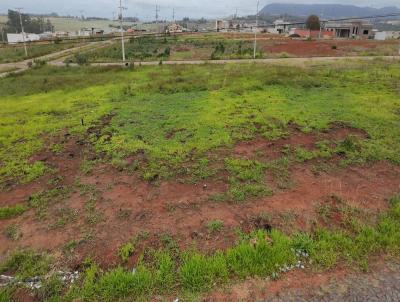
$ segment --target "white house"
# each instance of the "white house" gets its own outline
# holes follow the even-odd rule
[[[16,34],[8,33],[7,36],[7,40],[9,44],[14,44],[21,43],[24,41],[22,33]],[[25,33],[25,41],[28,42],[34,41],[38,41],[40,40],[40,36],[36,34],[29,33]]]
[[[400,31],[380,31],[375,33],[375,40],[379,40],[384,41],[382,40],[396,39],[400,39]]]
[[[268,32],[276,34],[285,34],[289,33],[289,29],[290,23],[285,21],[281,19],[279,19],[274,22],[274,27],[272,27],[268,28]]]

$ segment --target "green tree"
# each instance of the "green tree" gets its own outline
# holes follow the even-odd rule
[[[307,18],[306,23],[306,28],[310,30],[320,30],[320,28],[321,26],[319,17],[315,15],[311,15]]]
[[[26,33],[34,33],[38,34],[47,31],[52,31],[53,27],[50,20],[45,21],[43,17],[32,18],[27,14],[21,14],[22,24]],[[18,11],[8,10],[8,21],[6,24],[6,31],[10,33],[17,33],[21,32],[20,16]]]

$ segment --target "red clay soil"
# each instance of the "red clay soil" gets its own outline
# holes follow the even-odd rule
[[[59,153],[55,153],[47,149],[37,155],[33,156],[29,159],[29,162],[42,161],[49,167],[60,171],[56,174],[49,174],[35,182],[24,185],[11,185],[4,191],[0,191],[0,206],[12,206],[27,200],[30,195],[50,187],[48,183],[51,179],[55,179],[57,177],[61,177],[62,184],[66,186],[70,185],[74,182],[83,158],[83,153],[85,142],[71,138],[69,134],[65,134],[61,142],[63,144],[64,148],[63,152]],[[50,146],[53,144],[46,144]]]
[[[344,280],[349,277],[361,277],[367,273],[353,270],[348,267],[337,267],[335,269],[321,273],[314,272],[308,269],[302,270],[298,269],[285,274],[278,280],[274,281],[269,279],[255,279],[251,278],[244,281],[222,289],[214,291],[203,298],[202,301],[206,302],[217,301],[221,302],[240,301],[246,302],[255,301],[262,301],[269,298],[277,297],[281,297],[281,294],[289,291],[294,293],[298,291],[306,292],[312,294],[325,286],[329,283],[335,280]],[[371,260],[370,271],[375,272],[383,272],[386,266],[384,259],[377,257]],[[306,301],[307,296],[298,297],[297,301]]]
[[[205,302],[217,301],[221,302],[240,301],[261,301],[268,297],[275,296],[279,296],[279,293],[288,290],[302,289],[303,287],[314,288],[323,285],[327,283],[334,278],[338,279],[346,277],[348,273],[344,268],[339,268],[334,271],[326,272],[322,274],[317,274],[307,270],[296,270],[286,274],[280,279],[276,281],[261,279],[248,279],[243,282],[238,283],[221,291],[215,291],[201,300]]]
[[[35,211],[31,210],[14,219],[0,221],[0,259],[16,248],[30,248],[48,250],[56,253],[70,265],[77,266],[87,255],[92,257],[105,267],[115,265],[118,261],[117,251],[120,246],[137,235],[145,232],[149,235],[141,241],[130,263],[134,261],[145,245],[156,247],[160,245],[160,235],[170,233],[182,248],[196,246],[205,251],[230,247],[235,239],[234,228],[239,226],[246,230],[257,227],[256,217],[263,213],[271,214],[275,218],[284,215],[292,217],[290,229],[311,229],[317,216],[315,211],[317,204],[328,201],[333,194],[351,205],[376,213],[388,207],[386,199],[400,190],[400,168],[381,161],[368,166],[355,166],[344,169],[332,169],[328,172],[322,172],[318,175],[313,173],[311,164],[300,164],[291,168],[290,177],[294,184],[289,190],[275,190],[273,196],[266,197],[240,204],[224,202],[213,202],[208,198],[213,194],[225,192],[227,188],[227,180],[221,177],[195,184],[186,184],[172,181],[155,184],[142,181],[138,176],[116,170],[106,165],[97,167],[90,176],[84,176],[79,170],[79,164],[83,158],[84,145],[71,139],[66,139],[66,151],[58,155],[44,153],[40,155],[47,163],[60,168],[59,174],[63,177],[62,186],[70,186],[78,176],[82,184],[91,185],[96,188],[95,209],[90,214],[96,216],[97,222],[91,224],[88,218],[88,203],[90,196],[83,193],[77,188],[63,200],[49,206],[47,218],[42,220],[35,219]],[[237,156],[251,157],[256,152],[264,152],[266,158],[275,158],[280,154],[282,146],[289,144],[311,148],[316,141],[324,138],[334,140],[342,139],[351,134],[361,137],[366,135],[360,131],[335,125],[329,132],[318,134],[293,133],[286,138],[272,143],[261,139],[236,145],[233,152]],[[44,190],[49,188],[48,180],[52,177],[46,176],[37,182],[26,186],[17,186],[1,194],[1,206],[25,202],[29,195],[40,189]],[[50,227],[58,220],[59,213],[68,208],[74,214],[74,218],[61,228]],[[206,227],[207,222],[216,219],[224,220],[224,230],[219,234],[209,234]],[[4,230],[11,225],[17,225],[23,237],[15,242],[4,235]],[[78,244],[72,253],[62,253],[64,245],[74,240]],[[273,219],[271,223],[272,227],[287,228],[281,221]]]
[[[331,56],[347,56],[356,55],[363,51],[367,52],[376,51],[376,55],[395,55],[398,43],[398,42],[387,41],[359,40],[331,40],[313,41],[285,39],[286,40],[280,40],[260,41],[260,46],[263,52],[274,54],[286,53],[293,56],[300,57]],[[379,53],[380,50],[383,53]]]
[[[334,123],[328,130],[320,132],[302,133],[295,125],[289,126],[289,132],[284,138],[272,141],[261,137],[256,138],[252,140],[237,143],[234,148],[234,154],[242,157],[251,158],[261,152],[267,159],[275,159],[282,156],[282,149],[288,146],[300,146],[308,150],[312,150],[315,149],[315,143],[319,141],[328,141],[337,142],[349,137],[353,137],[359,139],[364,139],[368,138],[368,134],[359,129],[347,127],[338,123]]]

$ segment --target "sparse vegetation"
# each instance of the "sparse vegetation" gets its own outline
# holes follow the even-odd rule
[[[266,166],[259,162],[239,159],[226,159],[225,162],[227,169],[230,174],[230,187],[228,193],[228,197],[237,202],[242,202],[250,198],[259,197],[271,193],[265,185],[264,178],[264,174]]]
[[[9,207],[0,207],[0,220],[13,218],[22,214],[26,211],[27,207],[25,205],[21,204],[17,204],[17,205]]]
[[[127,262],[129,257],[131,256],[134,251],[134,247],[133,243],[129,242],[121,246],[118,252],[118,254],[123,262]]]
[[[210,233],[216,233],[220,231],[224,226],[224,222],[220,220],[212,220],[207,223],[207,228]]]
[[[54,43],[49,44],[28,44],[28,58],[26,58],[23,46],[19,45],[2,46],[0,49],[0,63],[7,63],[21,61],[25,59],[33,58],[46,55],[55,52],[60,51],[74,47],[79,46],[79,44],[75,43],[60,43],[58,44]]]
[[[18,240],[21,236],[21,234],[17,226],[18,225],[10,225],[6,227],[4,231],[4,235],[8,238],[15,241],[16,240]]]
[[[400,163],[400,129],[398,125],[400,63],[377,61],[303,67],[268,66],[248,65],[155,66],[124,69],[80,67],[58,68],[46,66],[0,80],[1,111],[0,144],[0,183],[4,191],[40,179],[30,187],[27,200],[21,199],[18,205],[0,208],[0,218],[5,220],[4,234],[10,246],[24,246],[24,239],[32,234],[19,216],[29,209],[37,215],[25,214],[33,225],[38,225],[52,236],[65,231],[68,237],[57,236],[56,261],[42,253],[18,250],[0,265],[0,270],[24,279],[34,276],[45,276],[66,258],[74,262],[76,253],[101,249],[101,240],[108,240],[107,223],[114,223],[112,232],[127,231],[109,241],[113,251],[107,255],[122,267],[107,267],[92,261],[81,263],[82,276],[77,283],[65,288],[55,278],[48,278],[37,295],[38,299],[53,301],[122,301],[129,299],[150,300],[156,295],[196,295],[236,280],[254,277],[277,279],[285,267],[299,262],[298,250],[307,255],[300,259],[305,266],[322,271],[340,264],[367,270],[370,256],[381,254],[400,255],[400,199],[397,194],[388,202],[390,209],[367,213],[334,194],[327,200],[310,200],[309,204],[318,204],[306,233],[295,226],[301,214],[289,206],[276,213],[262,208],[272,194],[283,194],[297,184],[291,179],[298,167],[319,167],[319,173],[327,173],[322,164],[330,164],[338,169],[352,165],[379,162],[394,167]],[[222,238],[228,242],[222,250],[200,245],[211,238]],[[216,214],[205,218],[204,204],[209,212],[225,207],[237,210],[230,216]],[[151,55],[173,56],[174,48],[167,44]],[[55,161],[64,157],[74,170],[63,173]],[[244,211],[242,217],[249,217],[246,208],[252,208],[251,219],[236,218],[237,211]],[[181,224],[179,218],[194,216],[193,224]],[[230,53],[232,45],[224,45],[224,54]],[[168,224],[146,226],[154,221],[164,223],[164,218]],[[168,194],[163,194],[165,186],[174,187]],[[2,291],[0,297],[10,297],[11,292]],[[230,225],[238,226],[236,236]],[[189,249],[180,249],[182,242]]]
[[[13,272],[18,279],[23,280],[27,278],[31,278],[35,276],[42,276],[48,273],[52,259],[50,257],[42,253],[35,252],[30,250],[15,250],[11,255],[6,261],[0,264],[0,273],[9,272]]]
[[[369,69],[378,71],[365,73],[361,67],[353,66],[332,68],[327,72],[316,67],[311,71],[282,67],[271,67],[268,75],[263,74],[263,69],[256,66],[224,66],[199,66],[194,69],[183,66],[168,67],[155,71],[149,68],[133,71],[112,71],[104,74],[101,69],[54,69],[48,66],[31,72],[39,73],[33,77],[28,73],[23,75],[26,86],[17,92],[18,96],[3,97],[2,118],[7,124],[2,128],[3,150],[13,147],[14,152],[0,152],[0,158],[4,164],[0,168],[2,181],[15,178],[21,182],[28,182],[46,173],[47,166],[41,161],[27,162],[28,157],[43,148],[43,142],[37,137],[50,129],[55,133],[59,129],[70,126],[73,133],[83,133],[92,123],[111,110],[112,106],[118,106],[110,124],[114,132],[112,136],[105,134],[93,142],[97,151],[105,153],[114,162],[125,163],[123,158],[140,150],[148,154],[150,161],[145,167],[139,161],[134,164],[147,180],[162,178],[177,174],[179,164],[185,161],[189,153],[195,151],[200,160],[206,160],[203,154],[208,150],[260,134],[269,137],[283,135],[287,115],[305,131],[326,129],[330,123],[339,120],[367,131],[371,138],[363,141],[349,138],[338,146],[336,152],[345,155],[344,162],[350,162],[386,158],[395,162],[400,161],[392,145],[398,145],[396,127],[390,126],[394,118],[392,101],[396,94],[393,77],[398,77],[398,65],[393,64],[384,68],[371,61]],[[376,94],[369,82],[377,83],[377,77],[387,93],[380,96],[382,106],[379,112],[371,108],[368,117],[354,114],[361,104],[371,104],[376,101]],[[105,82],[109,79],[109,84],[84,89],[81,76],[90,73],[89,80],[96,79]],[[70,87],[68,92],[55,91],[51,86],[58,77],[66,77]],[[133,76],[134,95],[125,93],[125,84],[113,84],[115,80]],[[35,96],[41,90],[42,81],[37,82],[46,72],[54,74],[45,84],[47,94]],[[259,195],[266,191],[252,181],[247,185],[250,195]],[[2,80],[0,84],[0,95],[14,94],[13,90],[7,90],[11,78]],[[341,86],[331,78],[357,83],[351,90]],[[32,109],[25,110],[36,99],[42,103],[40,110]],[[373,128],[370,124],[371,115],[377,117],[386,114]],[[164,121],[172,115],[181,117],[164,128]],[[254,82],[246,82],[242,76],[248,71],[253,73]],[[283,125],[278,127],[269,119],[263,119],[264,115],[283,121]],[[82,126],[76,116],[85,116],[86,125]],[[9,114],[16,110],[23,115],[18,119]],[[16,127],[20,129],[11,138],[7,133]],[[236,194],[234,184],[231,193],[241,199],[247,194]],[[63,100],[62,105],[51,103],[55,97]],[[354,72],[366,78],[360,83]],[[39,122],[38,117],[44,112],[45,122]],[[225,73],[231,74],[229,82],[225,84]],[[346,99],[346,111],[342,110],[342,99]],[[213,91],[213,98],[207,97],[207,90]],[[135,127],[130,127],[133,118],[137,119]],[[201,114],[199,110],[206,107],[210,110]],[[147,82],[148,75],[158,80]],[[270,99],[267,111],[264,98]],[[111,99],[105,98],[110,92],[115,96]],[[207,75],[209,71],[213,74],[210,82]],[[152,117],[160,115],[160,119],[153,121]],[[283,77],[289,79],[284,83],[279,80]],[[168,138],[168,133],[175,131],[174,135]],[[179,81],[169,80],[172,75]],[[247,101],[242,103],[243,93]],[[73,83],[67,78],[76,78]],[[257,129],[253,122],[260,123]],[[17,124],[22,119],[26,122]],[[299,115],[305,109],[306,113]],[[20,100],[16,106],[16,99]]]
[[[266,232],[258,231],[244,237],[239,244],[225,251],[218,251],[212,255],[206,256],[198,252],[189,252],[179,255],[180,260],[177,264],[168,250],[156,252],[149,262],[141,261],[133,272],[118,268],[104,273],[92,263],[87,269],[84,278],[67,293],[68,299],[81,298],[90,301],[102,300],[111,301],[126,298],[131,295],[138,297],[148,297],[153,293],[165,293],[174,288],[185,291],[194,292],[199,292],[211,289],[218,284],[223,284],[236,277],[241,278],[252,276],[276,276],[280,273],[279,268],[296,262],[296,255],[294,251],[300,251],[309,255],[313,263],[320,269],[330,268],[340,261],[355,263],[363,269],[369,256],[378,252],[383,252],[395,255],[400,252],[400,199],[395,195],[389,202],[392,208],[386,213],[382,214],[376,225],[372,224],[361,225],[358,231],[349,233],[345,228],[331,229],[321,228],[310,234],[301,233],[295,234],[289,237],[274,229],[266,238]],[[43,275],[49,267],[49,257],[29,251],[17,251],[0,267],[0,271],[15,271],[20,278],[24,278],[34,275]],[[133,250],[133,244],[129,243],[121,247],[119,254],[125,262]],[[49,293],[46,286],[40,291],[41,295],[54,294],[61,295],[59,284],[56,280],[50,279],[48,283],[56,282],[58,285]]]

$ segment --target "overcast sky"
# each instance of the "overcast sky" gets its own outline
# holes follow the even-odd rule
[[[160,7],[160,15],[165,19],[172,19],[172,8],[175,8],[177,19],[185,16],[192,17],[218,17],[232,15],[237,8],[239,15],[244,15],[253,14],[256,10],[256,6],[257,0],[123,0],[123,5],[127,7],[128,9],[125,15],[130,16],[136,16],[144,20],[154,19],[156,2]],[[119,5],[119,0],[0,0],[0,13],[6,13],[9,8],[23,7],[25,11],[32,13],[46,13],[55,12],[61,15],[80,15],[80,11],[83,10],[85,16],[98,16],[111,18]],[[327,3],[350,4],[361,6],[383,7],[384,6],[400,6],[400,0],[355,0],[351,1],[341,0],[310,0],[266,1],[260,0],[260,7],[273,2],[278,3]]]

